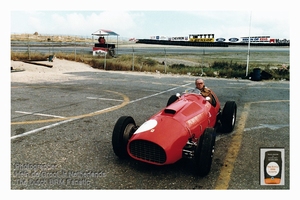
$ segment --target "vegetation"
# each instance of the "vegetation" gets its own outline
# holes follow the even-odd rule
[[[153,57],[138,55],[140,56],[122,55],[116,57],[92,56],[94,55],[67,53],[59,52],[55,54],[55,58],[70,60],[84,63],[89,65],[94,68],[100,69],[120,71],[140,71],[155,72],[177,74],[188,74],[194,76],[220,77],[229,78],[245,78],[246,64],[245,62],[230,60],[218,59],[220,60],[205,60],[206,65],[203,64],[203,60],[198,66],[190,66],[183,64],[172,64],[168,66],[164,65],[164,63],[158,62],[153,54]],[[280,64],[276,65],[268,63],[253,63],[248,69],[250,75],[254,68],[259,68],[263,71],[271,75],[273,79],[280,80],[282,79],[289,80],[289,66]],[[30,54],[27,52],[23,53],[17,52],[11,52],[11,60],[47,60],[49,55],[35,52]],[[172,57],[168,57],[168,59],[172,59]]]
[[[92,42],[92,39],[90,38],[86,38],[75,36],[71,36],[53,35],[42,35],[37,32],[36,32],[32,34],[11,34],[11,41],[19,41],[28,42],[32,41],[39,42],[75,42],[73,41],[80,42]]]

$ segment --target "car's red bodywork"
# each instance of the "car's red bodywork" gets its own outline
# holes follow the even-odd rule
[[[171,96],[168,102],[167,106],[151,117],[144,123],[140,126],[136,126],[135,122],[131,116],[122,116],[117,122],[114,128],[112,139],[113,148],[116,155],[122,158],[129,156],[139,161],[156,165],[165,165],[175,163],[184,157],[194,159],[196,164],[195,166],[201,175],[205,175],[209,172],[212,160],[214,149],[216,133],[217,128],[223,124],[225,132],[231,132],[235,124],[236,112],[236,105],[234,101],[226,102],[222,113],[219,100],[213,90],[210,97],[211,98],[203,97],[198,89],[199,93],[187,92],[181,95]]]
[[[215,127],[220,109],[220,105],[219,101],[214,93],[213,94],[216,102],[214,106],[206,100],[206,98],[199,94],[187,93],[189,94],[184,94],[175,102],[160,111],[149,119],[157,122],[156,127],[150,127],[148,130],[142,131],[139,130],[147,127],[147,122],[140,127],[131,137],[127,146],[127,151],[132,158],[145,162],[158,165],[162,165],[174,163],[183,157],[182,151],[187,142],[191,138],[197,140],[202,134],[207,127]],[[138,140],[144,140],[158,145],[166,152],[166,160],[162,163],[153,161],[146,158],[138,157],[132,153],[130,148],[131,142],[135,141]]]

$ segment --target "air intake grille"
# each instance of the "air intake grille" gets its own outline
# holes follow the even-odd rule
[[[138,158],[143,160],[161,164],[166,162],[166,154],[164,150],[158,145],[154,143],[148,141],[140,140],[136,140],[131,142],[129,147],[130,149],[130,153],[134,156]]]

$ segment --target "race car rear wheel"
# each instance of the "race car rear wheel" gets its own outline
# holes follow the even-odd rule
[[[224,106],[222,113],[221,121],[222,127],[222,132],[227,133],[231,132],[234,128],[236,122],[236,118],[237,106],[235,102],[233,101],[227,101]]]
[[[198,141],[197,147],[195,153],[194,162],[195,160],[195,173],[201,176],[206,176],[209,172],[211,168],[214,151],[215,145],[216,134],[214,129],[212,128],[207,128],[203,134]]]
[[[131,137],[136,129],[136,125],[134,119],[130,116],[123,116],[119,118],[114,127],[112,137],[112,144],[114,153],[120,158],[124,158],[128,157],[127,147],[128,141]]]

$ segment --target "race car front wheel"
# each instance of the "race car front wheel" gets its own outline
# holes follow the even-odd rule
[[[127,147],[128,141],[131,137],[136,129],[136,125],[134,120],[132,117],[128,116],[123,116],[119,118],[114,127],[112,137],[112,144],[114,153],[120,158],[124,158],[128,157]]]
[[[198,141],[198,143],[196,148],[194,160],[195,162],[195,173],[201,176],[206,176],[209,172],[211,168],[214,151],[215,145],[216,134],[214,129],[212,128],[207,128],[203,134]]]

